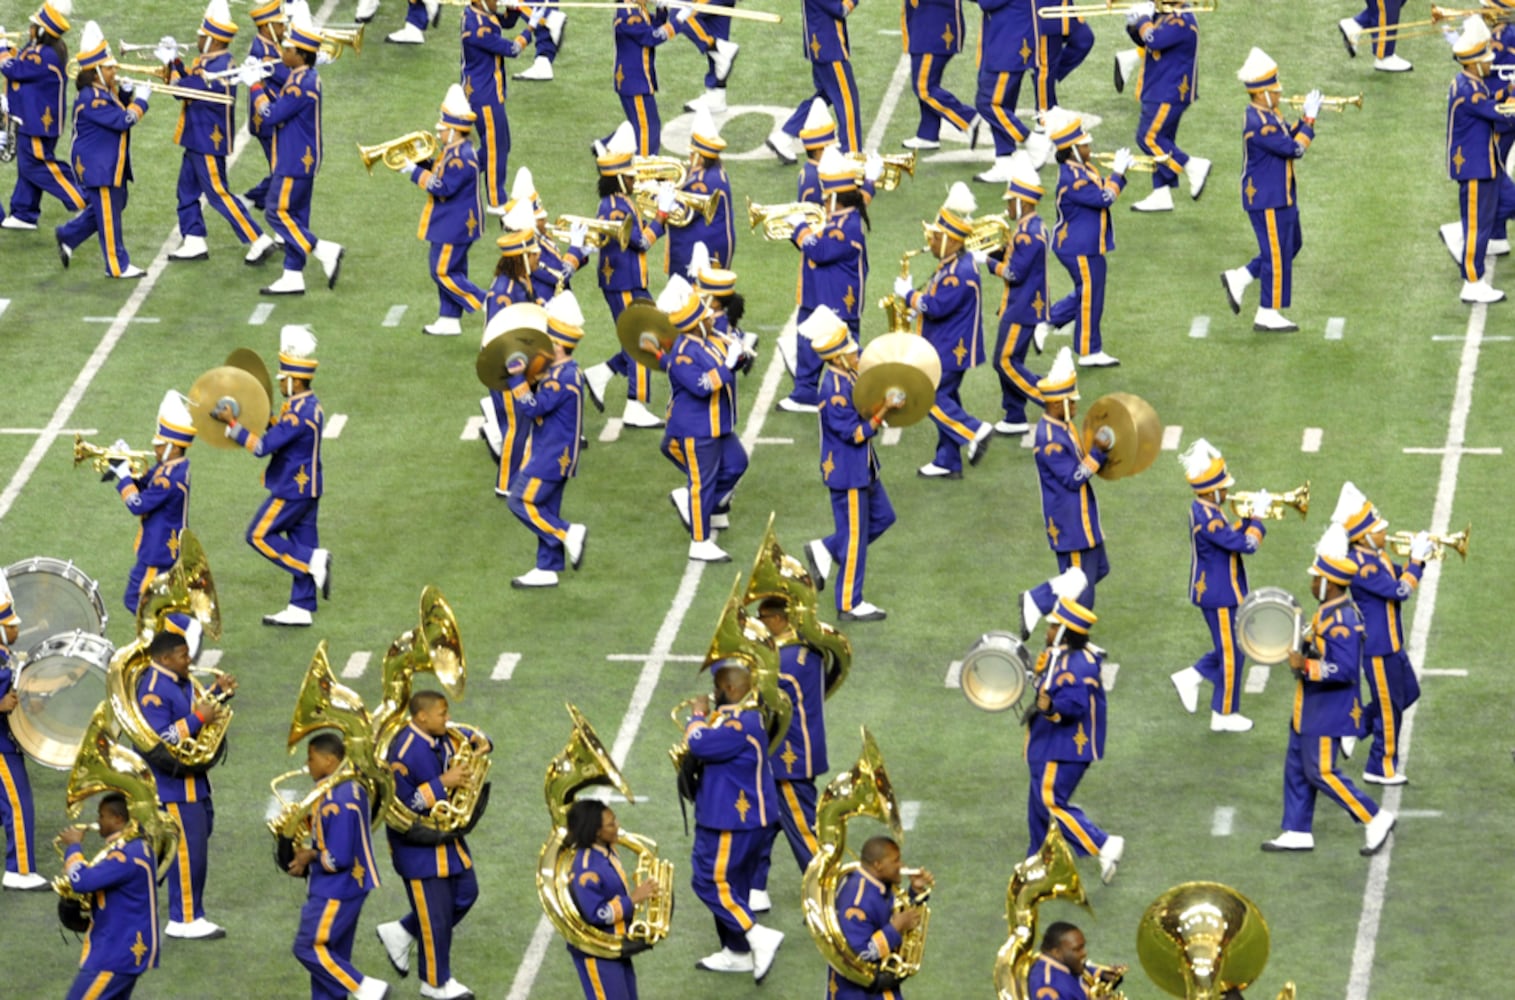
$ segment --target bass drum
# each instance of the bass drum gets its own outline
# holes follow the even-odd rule
[[[1250,592],[1236,612],[1235,628],[1238,644],[1245,655],[1262,665],[1273,665],[1287,661],[1291,650],[1298,648],[1301,636],[1303,613],[1299,604],[1289,592],[1277,587],[1261,587]]]
[[[15,688],[20,703],[9,715],[11,734],[23,751],[43,766],[66,771],[72,767],[95,709],[106,700],[106,674],[115,647],[102,637],[78,630],[46,639],[32,649],[16,675]]]
[[[12,648],[27,651],[50,637],[74,631],[103,635],[108,619],[98,584],[69,561],[37,556],[5,567],[4,573],[12,593],[15,611],[22,621],[19,638]]]
[[[1019,637],[1008,632],[995,631],[983,634],[963,657],[960,679],[962,691],[971,704],[987,711],[1002,712],[1018,705],[1025,690],[1034,659]]]

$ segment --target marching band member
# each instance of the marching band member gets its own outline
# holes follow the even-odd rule
[[[409,948],[419,939],[421,947],[421,996],[438,1000],[456,1000],[474,995],[451,975],[450,956],[454,928],[462,922],[478,898],[479,889],[471,855],[463,835],[445,838],[440,843],[412,840],[386,824],[393,868],[404,882],[412,911],[402,919],[377,925],[376,932],[395,970],[406,977],[410,970]],[[426,815],[470,779],[466,763],[455,759],[466,740],[475,753],[486,754],[493,748],[489,739],[465,726],[450,726],[448,698],[436,691],[418,691],[407,704],[411,722],[392,740],[386,759],[395,775],[395,797],[417,814]]]
[[[36,872],[34,841],[34,805],[24,755],[11,734],[8,716],[19,706],[19,698],[14,688],[15,672],[11,665],[14,659],[10,648],[18,639],[21,622],[14,609],[14,603],[3,572],[0,570],[0,780],[4,793],[0,798],[0,822],[7,838],[4,873],[0,880],[5,889],[29,891],[46,889],[51,883]]]
[[[92,235],[98,236],[109,278],[137,278],[147,272],[131,264],[124,242],[122,220],[127,201],[127,183],[133,180],[130,152],[130,130],[147,111],[151,84],[122,82],[120,92],[131,96],[131,104],[124,104],[117,93],[116,62],[96,21],[85,24],[78,60],[79,72],[75,82],[78,93],[74,106],[74,130],[71,153],[87,205],[85,211],[54,230],[61,261],[67,269],[75,249]]]
[[[156,779],[159,802],[180,828],[178,847],[169,876],[169,920],[164,933],[171,938],[194,939],[218,939],[227,936],[223,928],[205,918],[204,890],[208,867],[208,842],[215,822],[209,774],[185,769],[163,747],[166,758],[154,753],[146,760]],[[220,676],[203,698],[198,698],[190,676],[191,664],[198,653],[199,637],[192,627],[188,637],[176,629],[163,628],[156,632],[147,649],[152,665],[142,673],[135,694],[142,717],[169,747],[194,736],[224,713],[223,699],[235,692],[237,683],[230,675]]]
[[[527,22],[527,30],[512,38],[506,37],[507,22],[498,13],[498,0],[471,0],[462,17],[462,43],[463,87],[476,117],[480,169],[491,214],[503,215],[507,199],[508,160],[511,140],[506,108],[506,89],[504,60],[518,56],[532,40],[530,33],[541,21],[544,8],[535,6]]]
[[[684,104],[684,111],[697,111],[702,107],[711,114],[723,114],[727,111],[726,90],[734,61],[741,47],[729,40],[732,18],[724,16],[702,16],[691,10],[691,16],[680,24],[679,29],[707,59],[707,72],[704,79],[705,92],[700,96]],[[736,0],[704,0],[707,5],[734,8]]]
[[[539,294],[535,275],[538,268],[541,245],[536,220],[529,201],[512,200],[503,219],[504,231],[495,241],[501,255],[495,270],[495,278],[485,296],[487,319],[491,319],[502,309],[512,304],[545,302]]]
[[[1340,525],[1332,524],[1318,542],[1314,561],[1308,569],[1312,590],[1320,604],[1312,619],[1309,655],[1291,649],[1288,661],[1297,681],[1284,772],[1284,807],[1281,835],[1260,845],[1264,851],[1274,852],[1314,850],[1312,827],[1317,793],[1323,792],[1366,828],[1362,856],[1376,854],[1394,828],[1396,816],[1366,797],[1335,767],[1340,738],[1359,734],[1362,709],[1359,700],[1363,624],[1347,590],[1358,569],[1349,555],[1347,534]]]
[[[910,873],[909,905],[896,910],[896,888],[903,873],[898,843],[888,836],[875,836],[866,841],[860,853],[860,867],[848,875],[837,891],[834,908],[843,915],[842,931],[848,945],[855,955],[873,962],[881,961],[900,948],[904,935],[920,925],[924,912],[919,903],[924,901],[934,883],[932,875],[923,869]],[[865,1000],[869,998],[900,1000],[903,995],[895,978],[886,973],[879,975],[870,987],[859,986],[828,966],[827,997],[833,1000]]]
[[[1039,621],[1045,615],[1050,615],[1061,597],[1076,601],[1088,590],[1088,580],[1081,568],[1072,565],[1068,569],[1028,590],[1021,592],[1017,601],[1021,612],[1020,637],[1023,641],[1028,639]]]
[[[750,671],[742,660],[723,659],[711,664],[715,689],[715,707],[712,713],[709,694],[693,699],[691,714],[684,731],[689,754],[704,765],[695,803],[695,835],[691,859],[691,889],[713,914],[722,949],[698,961],[697,967],[714,972],[751,972],[760,983],[771,967],[785,934],[755,921],[748,906],[752,873],[771,822],[776,792],[766,756],[767,737],[759,711],[743,704],[753,685]]]
[[[680,190],[700,195],[714,195],[716,199],[714,214],[708,222],[692,208],[686,211],[687,221],[681,225],[670,222],[667,237],[666,274],[688,274],[691,254],[696,243],[704,243],[712,260],[721,268],[731,268],[735,242],[730,181],[720,159],[726,145],[708,111],[702,108],[695,111],[691,136],[688,175]]]
[[[65,826],[57,836],[65,849],[64,866],[71,890],[91,894],[90,923],[79,968],[67,995],[67,1000],[113,1000],[130,997],[141,974],[159,965],[156,874],[158,862],[151,844],[131,822],[126,797],[114,792],[103,795],[97,806],[98,831],[109,851],[97,862],[87,863],[81,845],[86,830],[74,825]]]
[[[418,45],[425,43],[425,31],[439,22],[440,14],[440,0],[408,0],[404,22],[401,28],[386,35],[386,43],[406,45]],[[355,20],[363,24],[371,19],[378,6],[376,0],[360,2]],[[367,9],[370,1],[373,5],[373,11]]]
[[[287,82],[290,70],[283,62],[281,50],[286,24],[282,0],[267,0],[253,7],[249,14],[257,32],[243,65],[261,64],[267,74],[267,86],[276,92],[281,91]],[[260,143],[267,166],[272,169],[274,128],[261,117],[255,100],[248,101],[248,131]],[[266,211],[266,196],[272,181],[271,175],[266,172],[254,187],[245,192],[244,196],[257,210]]]
[[[516,201],[512,203],[503,220],[507,230],[495,241],[501,255],[496,267],[495,278],[486,297],[486,325],[482,347],[506,331],[498,328],[491,330],[489,323],[500,311],[513,304],[538,302],[531,275],[539,245],[528,203]],[[509,499],[511,481],[520,469],[527,449],[530,432],[515,394],[492,389],[481,401],[485,421],[481,431],[497,462],[496,495]]]
[[[1454,79],[1448,94],[1447,162],[1450,179],[1458,182],[1462,229],[1457,257],[1464,277],[1460,301],[1471,304],[1499,302],[1506,294],[1490,286],[1485,261],[1488,246],[1498,227],[1515,215],[1515,183],[1510,180],[1498,155],[1498,135],[1515,132],[1515,118],[1505,117],[1495,109],[1502,92],[1492,91],[1487,81],[1494,57],[1489,29],[1482,17],[1476,14],[1466,19],[1462,32],[1453,44],[1453,54],[1463,69]],[[1444,240],[1449,227],[1443,227]]]
[[[792,164],[797,161],[790,144],[790,137],[797,137],[804,126],[814,99],[825,100],[839,120],[838,138],[842,151],[848,153],[861,151],[862,145],[858,92],[850,61],[850,43],[845,19],[856,6],[857,0],[801,0],[803,53],[810,64],[815,93],[801,103],[782,126],[771,131],[765,143],[783,163]]]
[[[86,210],[87,200],[68,160],[58,160],[54,150],[66,120],[65,98],[67,87],[65,68],[69,58],[63,38],[70,28],[72,0],[48,0],[31,16],[28,43],[18,50],[0,46],[0,73],[6,80],[5,96],[17,127],[17,177],[10,201],[10,214],[0,221],[0,229],[35,230],[40,216],[42,193],[50,194],[74,212]]]
[[[190,496],[190,465],[185,453],[196,437],[196,430],[184,399],[179,393],[169,390],[159,405],[153,447],[157,462],[140,477],[134,476],[129,463],[122,461],[111,467],[116,479],[116,488],[128,512],[139,519],[139,530],[135,542],[136,562],[128,577],[123,602],[128,612],[135,614],[143,591],[159,573],[168,571],[177,560],[181,534],[186,527]]]
[[[423,167],[407,160],[399,171],[427,194],[427,203],[422,213],[416,237],[429,243],[429,269],[439,295],[439,314],[436,321],[423,327],[423,333],[435,336],[455,336],[461,334],[460,316],[465,312],[475,312],[482,306],[485,294],[468,276],[468,253],[483,227],[483,202],[479,189],[479,165],[469,135],[476,118],[460,85],[450,85],[440,109],[440,119],[436,124],[440,162]]]
[[[1371,30],[1375,70],[1390,73],[1401,73],[1413,70],[1413,65],[1395,52],[1401,10],[1404,0],[1367,0],[1362,11],[1354,17],[1344,18],[1337,24],[1349,56],[1355,59],[1362,33],[1366,29]]]
[[[874,155],[864,169],[867,176],[860,188],[856,163],[829,145],[822,152],[814,170],[819,198],[825,209],[825,221],[818,231],[798,212],[785,220],[793,227],[791,239],[801,255],[801,274],[796,325],[801,324],[822,305],[844,320],[855,338],[860,336],[861,309],[868,269],[865,227],[869,225],[865,207],[882,168],[882,161]],[[797,336],[793,388],[789,396],[779,401],[778,408],[787,412],[814,412],[822,399],[817,391],[823,363],[807,338]]]
[[[1026,355],[1033,343],[1040,354],[1049,328],[1049,291],[1046,266],[1050,241],[1036,206],[1044,192],[1029,153],[1017,152],[1009,156],[1008,181],[1004,196],[1009,212],[1016,220],[1015,230],[1007,246],[988,255],[989,270],[1006,282],[999,308],[1000,317],[993,364],[1000,383],[1003,418],[994,424],[995,433],[1008,436],[1024,435],[1028,430],[1026,403],[1043,404],[1036,384],[1040,377],[1026,365]]]
[[[1132,205],[1132,211],[1157,212],[1173,210],[1172,189],[1178,186],[1179,171],[1187,176],[1191,198],[1197,200],[1202,193],[1213,161],[1186,153],[1177,146],[1176,135],[1182,116],[1197,98],[1197,49],[1199,33],[1198,22],[1187,3],[1166,6],[1158,14],[1150,1],[1135,5],[1127,16],[1127,30],[1138,40],[1144,54],[1137,92],[1142,111],[1136,134],[1137,148],[1156,159],[1152,194]]]
[[[1095,994],[1092,983],[1105,984],[1105,994],[1119,986],[1127,969],[1124,965],[1104,967],[1088,961],[1085,936],[1076,925],[1058,920],[1048,927],[1040,943],[1039,954],[1028,976],[1028,987],[1033,995],[1044,1000],[1083,1000]],[[1230,1000],[1229,995],[1222,1000]]]
[[[829,770],[826,743],[824,709],[827,675],[825,656],[802,641],[793,631],[788,602],[782,597],[768,597],[759,604],[758,617],[773,638],[779,650],[779,687],[787,694],[793,707],[793,717],[779,749],[770,753],[769,765],[774,774],[779,825],[767,827],[767,838],[754,871],[748,905],[755,914],[772,909],[767,887],[773,846],[781,826],[802,874],[819,848],[814,833],[817,796],[814,778]]]
[[[1294,160],[1303,157],[1314,138],[1314,125],[1323,101],[1318,89],[1307,95],[1301,120],[1291,127],[1278,111],[1281,89],[1277,63],[1255,46],[1237,75],[1247,89],[1251,99],[1244,116],[1245,163],[1240,191],[1259,245],[1259,254],[1243,267],[1224,271],[1221,281],[1233,313],[1239,314],[1243,292],[1252,281],[1261,277],[1261,301],[1254,319],[1254,332],[1294,332],[1299,327],[1279,312],[1291,302],[1293,260],[1303,245],[1297,207]]]
[[[669,350],[663,351],[653,334],[644,334],[644,346],[658,357],[659,367],[668,375],[671,389],[667,429],[661,450],[686,475],[687,507],[679,501],[685,496],[677,490],[669,496],[691,536],[688,559],[709,562],[730,562],[730,557],[713,539],[711,520],[716,509],[729,509],[730,499],[748,466],[748,456],[735,432],[734,394],[725,391],[745,355],[741,342],[719,345],[713,340],[714,315],[683,277],[672,276],[657,300],[658,309],[668,314],[679,334]]]
[[[564,521],[559,514],[565,482],[576,475],[583,428],[583,382],[572,354],[583,334],[584,318],[572,293],[566,291],[548,303],[547,335],[555,351],[552,361],[535,385],[527,384],[525,359],[514,356],[509,363],[511,393],[520,416],[531,422],[531,438],[521,467],[509,484],[508,508],[538,539],[536,567],[511,581],[514,588],[556,587],[559,571],[565,568],[565,561],[576,570],[580,567],[586,545],[587,525]]]
[[[1046,409],[1035,430],[1034,455],[1039,479],[1043,516],[1050,548],[1056,557],[1060,573],[1077,566],[1086,576],[1086,588],[1077,598],[1078,603],[1092,611],[1095,605],[1095,586],[1110,572],[1098,508],[1091,478],[1105,462],[1109,450],[1115,446],[1115,433],[1110,427],[1101,427],[1094,437],[1093,446],[1086,454],[1079,430],[1074,424],[1079,396],[1071,351],[1062,347],[1047,375],[1036,383]]]
[[[629,216],[633,221],[631,241],[624,250],[612,241],[599,249],[601,262],[597,271],[599,285],[614,321],[634,299],[648,299],[646,254],[666,230],[662,222],[655,220],[643,223],[632,193],[635,177],[633,162],[636,146],[633,127],[624,121],[597,155],[600,201],[597,213],[598,219],[618,223]],[[583,371],[585,385],[597,408],[603,410],[604,395],[612,374],[628,378],[627,400],[622,419],[624,426],[636,428],[658,428],[664,423],[645,406],[650,396],[649,370],[635,362],[622,350],[608,362],[594,365]],[[659,193],[660,215],[673,209],[675,202],[671,188]]]
[[[168,258],[179,261],[207,259],[206,229],[200,202],[202,197],[227,220],[239,241],[250,248],[243,259],[250,264],[260,263],[276,246],[229,191],[226,158],[235,134],[235,106],[182,98],[175,141],[184,148],[177,187],[179,229],[182,243]],[[184,89],[214,94],[235,95],[235,83],[212,80],[206,74],[224,71],[232,64],[228,48],[238,29],[231,17],[225,0],[210,0],[197,33],[201,52],[187,71],[173,46],[159,48],[156,53],[171,70],[171,83]]]
[[[241,82],[250,85],[251,100],[265,127],[272,131],[271,182],[265,201],[266,221],[284,244],[284,269],[280,278],[260,291],[267,295],[305,294],[304,270],[309,256],[316,257],[331,289],[338,282],[344,246],[318,237],[310,228],[310,212],[314,181],[322,161],[321,120],[322,116],[322,91],[316,65],[322,39],[304,13],[298,13],[286,29],[281,52],[282,64],[291,72],[273,97],[258,68],[249,67]]]
[[[619,937],[624,937],[630,918],[638,905],[658,895],[659,887],[655,879],[645,879],[633,889],[616,852],[620,832],[614,811],[595,798],[576,800],[567,815],[567,844],[575,850],[570,888],[575,904],[586,923]],[[630,957],[612,960],[591,956],[568,943],[567,947],[579,976],[586,1000],[637,1000],[636,976]]]
[[[972,136],[982,122],[972,107],[963,102],[942,85],[942,76],[953,57],[962,50],[965,31],[962,12],[962,0],[903,0],[902,27],[903,51],[910,56],[912,87],[921,109],[916,134],[901,143],[905,148],[919,150],[940,149],[940,126],[944,119],[966,135]]]
[[[356,778],[349,778],[328,790],[311,812],[314,845],[297,849],[288,870],[291,875],[308,879],[307,895],[293,947],[295,957],[310,973],[312,1000],[345,1000],[350,994],[358,1000],[381,1000],[388,995],[389,984],[364,974],[353,965],[351,955],[358,922],[367,894],[380,885],[369,830],[372,811],[368,793]],[[337,733],[322,731],[311,738],[307,746],[307,768],[314,783],[334,775],[347,755],[344,742]]]
[[[533,38],[536,55],[531,66],[513,75],[514,79],[526,81],[545,82],[555,79],[553,67],[561,46],[566,23],[566,14],[552,4],[554,0],[541,0],[545,11],[540,23],[534,28]]]
[[[820,405],[820,472],[829,490],[835,530],[830,536],[813,540],[805,546],[806,559],[818,590],[823,590],[834,568],[841,567],[834,581],[835,605],[843,621],[876,621],[885,619],[887,612],[863,599],[867,550],[897,520],[879,473],[880,465],[872,442],[891,410],[899,407],[887,399],[879,410],[864,417],[851,403],[860,352],[848,325],[830,309],[821,305],[800,325],[799,334],[825,362]]]
[[[981,301],[982,289],[978,268],[983,253],[964,253],[964,242],[972,232],[971,212],[976,211],[977,203],[964,183],[954,183],[934,223],[927,227],[927,247],[939,263],[925,289],[915,292],[907,276],[896,277],[894,292],[921,317],[921,333],[936,350],[941,361],[942,377],[930,415],[939,432],[935,459],[918,470],[918,477],[960,479],[962,475],[961,449],[966,446],[969,465],[977,465],[986,450],[994,427],[966,412],[959,395],[964,374],[983,361]]]
[[[588,230],[582,226],[570,227],[569,246],[565,252],[557,247],[548,224],[548,215],[536,189],[530,168],[521,167],[517,171],[511,190],[511,200],[531,205],[535,222],[538,255],[535,266],[531,272],[531,281],[535,298],[544,303],[563,290],[570,290],[573,274],[586,263],[590,255],[584,248]]]
[[[1105,691],[1100,679],[1104,652],[1090,643],[1089,632],[1098,619],[1092,611],[1072,599],[1060,597],[1048,618],[1046,662],[1039,680],[1035,706],[1026,713],[1027,737],[1025,757],[1029,769],[1028,808],[1029,844],[1027,856],[1036,854],[1045,839],[1050,823],[1055,819],[1076,855],[1097,855],[1103,883],[1111,884],[1123,855],[1125,839],[1100,829],[1071,799],[1089,766],[1103,757],[1108,720]]]
[[[1420,693],[1418,679],[1404,647],[1402,604],[1415,594],[1433,546],[1429,533],[1419,532],[1412,539],[1409,564],[1401,568],[1386,552],[1388,524],[1356,486],[1350,482],[1343,484],[1332,520],[1343,527],[1352,546],[1348,554],[1356,569],[1348,587],[1364,628],[1363,655],[1371,697],[1365,709],[1373,743],[1362,775],[1366,784],[1403,785],[1409,780],[1399,769],[1399,737],[1404,712],[1418,700]]]
[[[1080,367],[1107,367],[1119,365],[1119,360],[1104,351],[1101,332],[1107,273],[1106,255],[1116,248],[1110,207],[1125,188],[1126,174],[1134,160],[1128,148],[1116,150],[1110,178],[1106,179],[1090,161],[1091,141],[1079,117],[1059,109],[1045,117],[1048,133],[1055,146],[1059,172],[1057,195],[1058,222],[1053,240],[1054,253],[1072,278],[1073,291],[1053,305],[1049,321],[1057,328],[1071,323]]]
[[[1093,31],[1088,26],[1085,18],[1074,15],[1061,15],[1048,18],[1038,15],[1035,20],[1037,34],[1036,45],[1036,106],[1039,113],[1044,116],[1058,105],[1056,87],[1082,63],[1092,49],[1094,42]],[[1032,0],[1038,9],[1047,4],[1042,0]]]
[[[247,542],[262,556],[292,575],[290,603],[280,612],[262,617],[263,625],[310,626],[316,606],[316,591],[330,599],[331,552],[319,546],[318,514],[324,483],[321,452],[324,412],[310,385],[318,363],[314,356],[318,342],[307,326],[287,325],[281,329],[277,380],[285,402],[261,434],[239,423],[235,412],[228,405],[218,405],[211,416],[227,425],[225,435],[259,458],[270,458],[262,480],[269,494],[248,527]]]
[[[995,145],[995,162],[993,167],[975,176],[975,180],[986,183],[1003,183],[1009,181],[1010,157],[1020,145],[1030,156],[1033,168],[1040,168],[1051,155],[1051,145],[1044,133],[1036,131],[1015,115],[1015,109],[1024,75],[1035,70],[1035,46],[1039,30],[1035,0],[976,0],[983,11],[978,57],[979,62],[975,108],[982,121],[988,124]]]
[[[636,155],[651,156],[660,153],[661,125],[657,104],[656,48],[673,37],[679,25],[690,20],[690,9],[681,9],[670,19],[666,7],[654,0],[636,0],[634,5],[617,7],[614,15],[613,30],[615,51],[614,88],[622,106],[626,122],[630,122],[634,134]],[[608,146],[610,138],[602,141]]]
[[[1245,657],[1237,646],[1236,610],[1248,594],[1248,586],[1243,557],[1256,551],[1267,530],[1261,517],[1255,515],[1266,511],[1271,497],[1264,490],[1255,498],[1254,515],[1232,523],[1223,509],[1229,487],[1235,484],[1222,455],[1206,440],[1200,437],[1180,458],[1194,497],[1189,509],[1189,536],[1191,549],[1190,602],[1202,610],[1214,647],[1191,666],[1169,675],[1187,712],[1196,713],[1201,682],[1208,680],[1213,685],[1211,730],[1218,732],[1246,732],[1253,727],[1253,721],[1239,713]]]

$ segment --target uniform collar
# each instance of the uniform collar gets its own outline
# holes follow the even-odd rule
[[[1344,605],[1349,601],[1350,593],[1344,593],[1338,597],[1320,604],[1318,610],[1319,614],[1324,615],[1331,612]]]
[[[426,742],[428,746],[435,748],[441,737],[434,737],[418,727],[413,720],[406,726],[417,736]]]
[[[152,669],[157,671],[163,675],[165,679],[174,684],[183,684],[189,682],[189,678],[182,679],[172,671],[155,662],[151,664]]]
[[[1062,971],[1071,975],[1071,970],[1065,965],[1045,953],[1038,953],[1038,960],[1043,961],[1048,963],[1057,969]]]
[[[859,866],[857,870],[859,875],[883,894],[890,892],[885,884],[875,876]]]

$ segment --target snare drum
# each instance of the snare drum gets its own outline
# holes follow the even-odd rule
[[[1235,627],[1238,644],[1244,654],[1260,664],[1271,665],[1286,661],[1291,650],[1298,648],[1302,619],[1302,612],[1299,604],[1289,592],[1277,587],[1262,587],[1254,590],[1246,597],[1236,613]]]
[[[70,562],[38,556],[15,563],[4,570],[13,598],[15,611],[22,623],[19,637],[13,649],[30,649],[50,637],[77,630],[98,635],[104,634],[108,616],[96,582]]]
[[[14,678],[19,704],[9,717],[12,736],[28,757],[48,767],[66,771],[72,767],[82,739],[96,707],[107,698],[106,674],[115,647],[102,637],[78,630],[50,637],[34,647]]]
[[[1018,704],[1026,687],[1027,679],[1033,664],[1033,656],[1015,634],[995,631],[982,635],[963,657],[960,681],[964,695],[975,706],[993,712],[1005,711]]]

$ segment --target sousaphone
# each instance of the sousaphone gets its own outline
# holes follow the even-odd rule
[[[476,373],[482,384],[493,391],[506,392],[509,388],[508,364],[517,358],[526,364],[525,377],[530,384],[535,384],[555,356],[551,340],[547,334],[547,314],[545,308],[534,303],[515,303],[498,312],[486,327],[483,344],[476,360]]]
[[[653,332],[665,352],[671,348],[677,333],[669,316],[656,307],[651,299],[638,299],[630,304],[621,314],[616,323],[617,337],[626,353],[641,366],[655,369],[659,366],[655,355],[641,347],[640,340],[643,333]]]
[[[211,415],[221,401],[229,401],[234,415],[240,423],[260,433],[267,427],[272,407],[271,394],[266,367],[261,368],[262,375],[241,365],[245,362],[245,355],[240,351],[233,353],[227,364],[211,369],[195,380],[186,398],[198,439],[213,448],[230,449],[239,447],[234,440],[226,436],[223,425]]]
[[[940,360],[935,349],[922,337],[908,333],[886,333],[873,339],[862,353],[858,367],[858,376],[853,391],[853,405],[865,418],[871,417],[880,404],[892,399],[902,400],[903,406],[888,413],[887,420],[891,427],[905,427],[923,420],[933,407],[936,390],[942,376]]]
[[[1101,428],[1109,426],[1115,433],[1115,445],[1107,452],[1107,459],[1097,473],[1101,478],[1112,480],[1134,475],[1143,471],[1153,463],[1161,449],[1162,425],[1152,406],[1142,398],[1130,393],[1111,393],[1096,400],[1087,411],[1082,428],[1083,444],[1086,451],[1092,446],[1095,434]]]
[[[1172,887],[1157,898],[1142,915],[1137,932],[1137,956],[1150,979],[1166,993],[1189,1000],[1218,1000],[1231,990],[1243,990],[1255,982],[1266,966],[1270,945],[1269,930],[1260,911],[1251,900],[1227,886],[1213,882],[1189,882]],[[1293,996],[1293,983],[1288,983],[1279,997]]]

